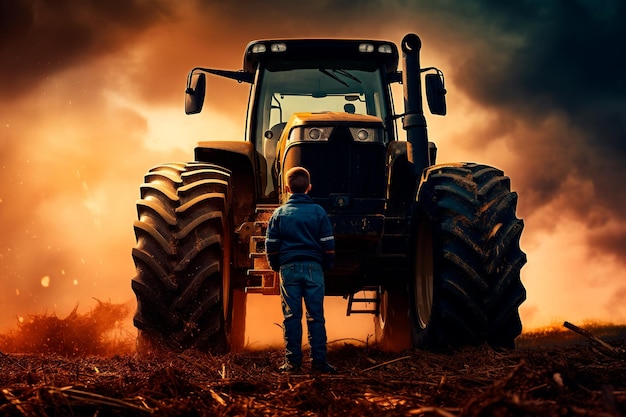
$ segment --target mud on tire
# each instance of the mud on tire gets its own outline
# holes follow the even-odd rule
[[[133,321],[139,332],[138,349],[143,350],[158,347],[177,350],[189,348],[207,349],[215,352],[228,350],[231,322],[231,291],[229,279],[230,254],[231,250],[229,201],[231,194],[230,171],[215,165],[199,163],[174,163],[157,166],[149,171],[141,188],[141,199],[137,201],[138,220],[133,223],[137,242],[132,252],[137,274],[132,281],[132,288],[137,298],[137,310]]]
[[[524,224],[516,215],[517,194],[510,191],[510,179],[499,170],[488,166],[469,163],[465,164],[432,166],[425,171],[418,192],[414,218],[412,253],[414,260],[409,287],[413,343],[415,347],[438,348],[449,346],[489,344],[504,347],[513,347],[515,338],[522,332],[518,308],[527,295],[520,279],[520,271],[527,258],[518,245]]]

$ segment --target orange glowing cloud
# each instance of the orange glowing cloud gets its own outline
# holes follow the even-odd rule
[[[477,0],[452,7],[445,4],[422,5],[398,1],[338,5],[331,2],[294,3],[280,0],[260,8],[256,2],[111,1],[100,4],[64,0],[52,6],[40,0],[0,4],[0,90],[1,185],[0,192],[0,301],[4,307],[0,316],[0,329],[13,326],[17,318],[50,310],[66,316],[78,304],[85,309],[94,304],[93,298],[119,303],[134,302],[129,280],[135,274],[130,252],[135,243],[132,227],[141,178],[150,167],[163,162],[189,160],[198,140],[243,140],[248,86],[215,77],[208,78],[206,107],[201,115],[185,117],[182,107],[186,74],[195,65],[239,70],[245,45],[252,39],[291,37],[337,37],[382,38],[398,42],[405,33],[416,32],[423,38],[423,65],[436,65],[445,72],[449,103],[449,116],[428,119],[430,136],[438,145],[440,162],[472,160],[497,166],[512,178],[512,186],[519,194],[518,214],[526,220],[521,244],[529,259],[521,274],[529,295],[520,312],[526,328],[550,324],[556,319],[626,321],[624,270],[626,263],[626,194],[624,190],[626,129],[623,76],[616,72],[620,65],[607,65],[603,49],[619,50],[613,39],[624,39],[626,7],[620,3],[609,13],[599,6],[585,12],[586,3],[575,1],[575,6],[546,5],[542,11],[523,5],[494,4]],[[268,330],[251,334],[250,343],[264,343],[261,336],[281,331],[271,323]],[[579,56],[602,67],[602,78],[594,75]],[[368,323],[353,326],[367,336]],[[332,315],[346,314],[332,304]],[[625,60],[613,52],[612,59]]]

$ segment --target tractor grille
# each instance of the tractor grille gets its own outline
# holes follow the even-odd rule
[[[329,214],[382,214],[385,206],[385,189],[386,185],[385,170],[385,145],[381,143],[360,143],[353,141],[347,126],[339,126],[334,129],[333,134],[327,142],[301,142],[291,145],[287,150],[284,161],[284,171],[294,166],[303,166],[311,172],[313,186],[310,194],[314,201],[324,207]]]

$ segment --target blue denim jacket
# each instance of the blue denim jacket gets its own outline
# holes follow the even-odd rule
[[[270,267],[277,272],[281,265],[300,260],[311,260],[319,262],[326,271],[333,267],[335,255],[335,247],[333,229],[327,214],[323,208],[314,202],[307,194],[301,193],[291,194],[288,201],[274,211],[268,225],[266,237],[266,252]]]

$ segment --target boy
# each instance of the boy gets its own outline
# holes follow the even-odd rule
[[[302,298],[305,303],[312,370],[316,372],[335,373],[336,369],[325,361],[327,352],[325,321],[323,312],[324,284],[324,270],[329,270],[333,267],[335,255],[333,229],[327,214],[322,207],[314,203],[311,197],[307,194],[311,188],[309,171],[302,167],[294,167],[287,171],[286,176],[287,182],[286,191],[291,194],[288,201],[274,211],[268,225],[266,239],[266,251],[269,264],[274,271],[280,272],[280,288],[281,302],[284,318],[284,335],[286,346],[285,362],[278,370],[282,372],[299,372],[302,361]]]

